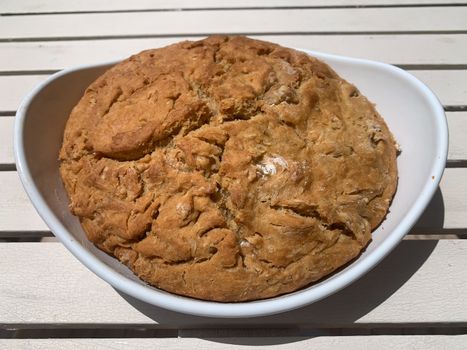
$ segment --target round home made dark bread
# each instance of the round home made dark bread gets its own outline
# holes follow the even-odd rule
[[[326,64],[304,53],[273,44],[244,37],[213,36],[201,41],[188,41],[135,55],[111,68],[89,86],[69,117],[60,154],[60,172],[71,202],[70,209],[78,217],[89,239],[101,249],[115,256],[145,281],[166,291],[202,299],[220,301],[242,301],[271,297],[296,290],[327,275],[357,256],[371,239],[371,232],[385,216],[397,185],[396,148],[392,135],[372,104],[352,85],[342,79]]]

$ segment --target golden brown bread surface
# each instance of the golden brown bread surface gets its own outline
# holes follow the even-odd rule
[[[117,257],[145,281],[164,290],[197,298],[220,301],[240,301],[265,298],[293,291],[325,276],[357,256],[371,238],[371,231],[384,219],[397,184],[396,153],[393,137],[371,103],[352,85],[342,79],[324,63],[303,53],[273,44],[242,37],[217,36],[194,42],[184,42],[163,48],[145,51],[116,65],[91,84],[69,117],[60,156],[60,171],[71,202],[70,207],[74,215],[78,216],[90,240],[103,250]]]

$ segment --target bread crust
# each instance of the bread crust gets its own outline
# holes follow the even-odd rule
[[[70,210],[78,217],[89,239],[98,247],[122,261],[144,281],[169,292],[201,299],[228,302],[267,298],[294,291],[322,278],[356,257],[371,239],[371,232],[384,219],[397,185],[396,147],[393,137],[373,105],[355,87],[338,76],[328,65],[304,53],[277,45],[244,37],[213,36],[200,41],[187,41],[137,54],[111,68],[89,86],[69,117],[60,154],[60,172],[70,199]]]

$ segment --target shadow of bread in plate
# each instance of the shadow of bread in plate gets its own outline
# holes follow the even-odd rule
[[[242,37],[213,36],[201,41],[180,43],[163,48],[144,51],[112,67],[89,86],[69,117],[60,154],[60,172],[70,199],[71,212],[78,217],[89,239],[101,249],[117,257],[145,281],[169,292],[201,299],[227,302],[263,299],[294,291],[329,274],[358,255],[371,239],[371,231],[384,219],[397,185],[396,145],[391,133],[371,103],[353,86],[338,76],[328,65],[304,53],[269,43]]]

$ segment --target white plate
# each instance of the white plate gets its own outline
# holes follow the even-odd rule
[[[337,71],[341,76],[357,86],[376,106],[401,146],[402,152],[398,158],[399,180],[398,189],[386,219],[373,234],[373,239],[361,256],[345,268],[318,283],[296,292],[267,300],[239,303],[222,303],[201,301],[168,293],[149,286],[137,278],[125,266],[101,251],[88,241],[76,217],[72,216],[68,209],[68,200],[59,176],[58,154],[67,117],[87,87],[93,80],[116,62],[83,66],[65,70],[53,75],[33,90],[23,101],[17,113],[15,124],[15,155],[17,167],[24,187],[35,207],[50,229],[77,258],[91,270],[116,288],[132,296],[154,305],[180,312],[204,316],[227,317],[248,317],[272,314],[298,308],[323,298],[339,290],[360,277],[372,268],[393,249],[414,224],[434,194],[444,170],[448,145],[448,133],[445,115],[442,107],[435,95],[421,82],[406,72],[393,66],[376,62],[331,55],[303,50],[325,61]]]

